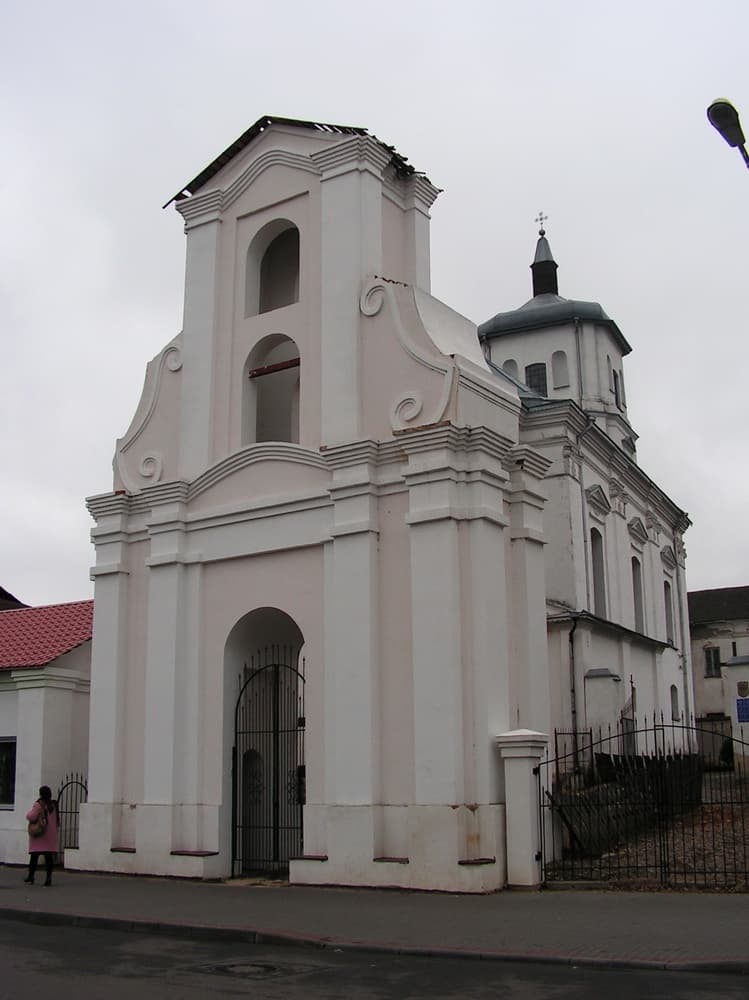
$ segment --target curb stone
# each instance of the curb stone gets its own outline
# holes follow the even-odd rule
[[[0,919],[14,920],[47,926],[67,926],[176,937],[182,939],[199,939],[275,946],[302,947],[379,954],[391,954],[410,957],[455,958],[495,962],[561,965],[574,967],[743,975],[749,975],[749,963],[735,960],[684,962],[546,953],[542,954],[481,951],[435,947],[392,946],[362,942],[350,942],[291,932],[266,931],[240,927],[191,924],[44,911],[5,907],[0,910]]]

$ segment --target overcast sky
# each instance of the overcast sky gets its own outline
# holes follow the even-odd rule
[[[352,0],[240,1],[43,2],[5,5],[0,43],[3,208],[0,229],[0,471],[0,583],[27,604],[78,600],[92,594],[90,528],[84,497],[111,489],[114,442],[127,428],[139,399],[146,362],[181,329],[184,240],[180,216],[160,206],[262,114],[365,126],[400,151],[444,191],[432,210],[432,293],[476,322],[528,300],[538,210],[548,213],[547,232],[559,269],[560,295],[600,301],[634,348],[624,365],[629,417],[638,434],[639,464],[694,520],[687,537],[689,589],[749,584],[746,265],[749,171],[706,122],[705,108],[717,95],[732,98],[749,127],[749,2],[567,0],[359,3]]]

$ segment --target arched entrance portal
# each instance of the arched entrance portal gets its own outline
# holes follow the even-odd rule
[[[293,622],[284,615],[288,626],[284,630],[291,643],[265,645],[245,661],[238,678],[236,703],[234,709],[234,737],[232,756],[232,874],[281,875],[287,873],[289,858],[302,854],[302,813],[305,797],[304,729],[304,661],[300,656],[301,636]],[[273,611],[279,620],[283,614],[272,609],[263,609],[266,613]]]

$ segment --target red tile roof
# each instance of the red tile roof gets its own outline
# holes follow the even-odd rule
[[[10,610],[0,612],[0,669],[8,669],[43,666],[92,638],[93,600],[78,602]]]

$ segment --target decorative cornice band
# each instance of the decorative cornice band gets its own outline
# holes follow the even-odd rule
[[[429,209],[436,199],[442,190],[431,183],[431,182],[426,176],[419,174],[413,174],[408,181],[409,193],[413,200],[415,208],[423,208],[427,215]]]
[[[601,464],[601,470],[608,480],[613,476],[619,479],[633,502],[635,497],[641,497],[645,503],[653,506],[670,529],[676,531],[685,531],[691,524],[688,515],[673,502],[647,475],[625,451],[621,448],[597,425],[588,421],[586,414],[572,399],[548,403],[533,409],[523,408],[521,415],[521,426],[523,433],[532,435],[538,431],[556,425],[560,427],[560,433],[580,442],[589,457],[595,457]]]
[[[484,505],[478,506],[465,506],[448,505],[421,509],[406,514],[405,522],[412,526],[446,520],[461,521],[481,520],[490,522],[504,528],[508,526],[509,522],[498,509]]]
[[[175,207],[185,220],[185,229],[188,230],[209,222],[220,221],[221,214],[239,198],[264,171],[276,166],[286,167],[319,176],[320,170],[308,156],[282,149],[270,149],[254,159],[242,173],[224,190],[216,189],[194,195],[176,202]]]
[[[125,515],[129,512],[130,502],[130,496],[122,490],[93,496],[86,499],[86,508],[97,523],[102,518],[110,516]]]
[[[263,172],[275,166],[281,166],[319,176],[320,170],[308,156],[281,149],[271,149],[264,153],[251,163],[248,167],[224,192],[221,208],[225,209],[238,199]]]
[[[543,478],[546,472],[551,465],[551,461],[529,446],[524,444],[519,444],[512,447],[503,458],[502,465],[508,472],[519,471],[527,472],[539,479]]]
[[[124,564],[119,561],[114,563],[93,566],[90,570],[90,578],[94,580],[99,577],[115,575],[121,574],[126,576],[129,575],[129,570],[125,568]]]
[[[311,154],[310,158],[319,170],[323,182],[353,170],[368,171],[381,179],[385,169],[392,159],[392,155],[384,146],[371,136],[354,136],[346,140]]]
[[[367,464],[374,464],[378,462],[381,449],[379,443],[371,439],[367,439],[360,441],[339,445],[327,446],[322,444],[320,451],[327,466],[333,469],[343,468]]]
[[[486,427],[458,427],[446,420],[438,424],[413,428],[405,428],[395,433],[403,450],[408,455],[442,449],[459,450],[469,453],[483,453],[502,462],[504,458],[515,442]]]
[[[185,221],[185,231],[210,222],[220,222],[223,194],[221,190],[213,190],[200,194],[196,194],[188,199],[184,199],[175,203],[177,210],[183,217]]]

